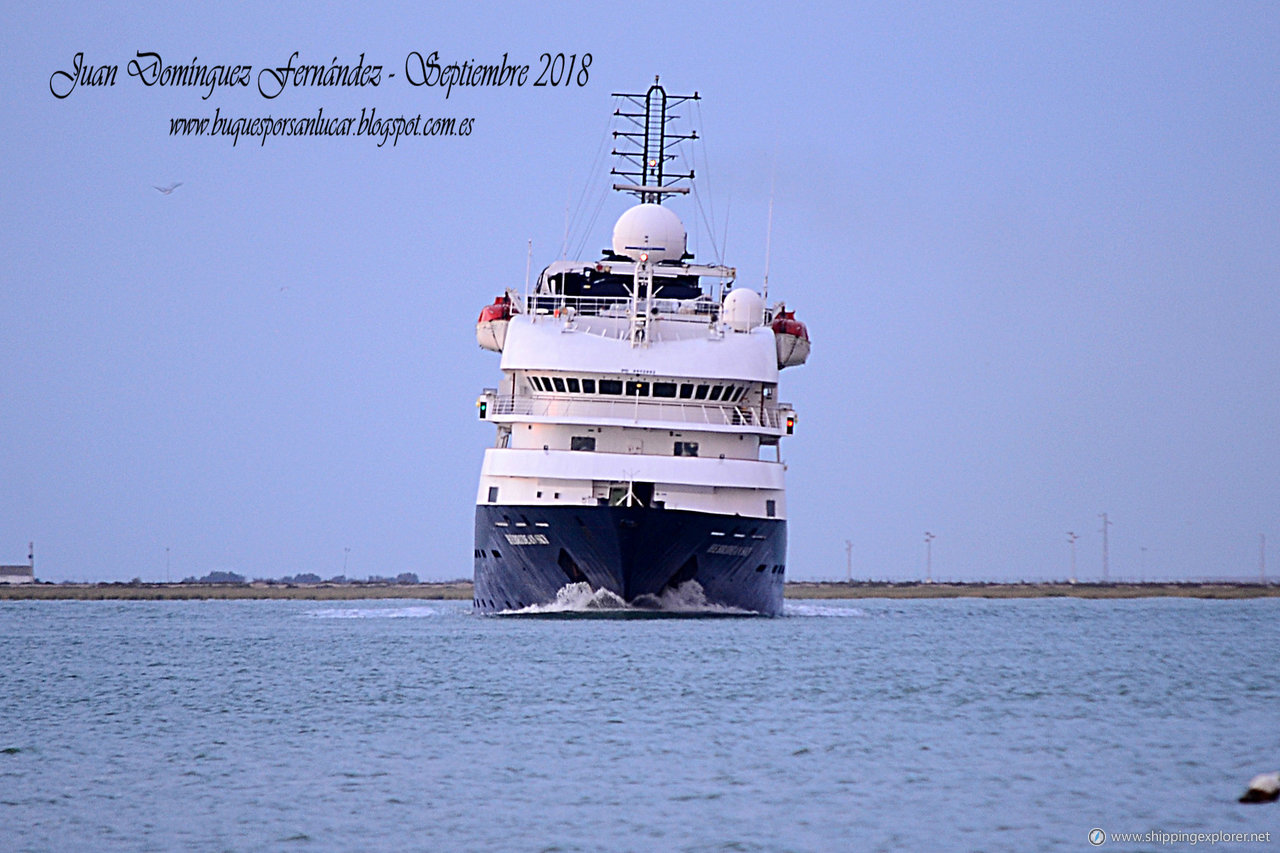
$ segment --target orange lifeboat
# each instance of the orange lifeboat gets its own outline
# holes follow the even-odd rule
[[[794,318],[794,312],[780,311],[770,326],[775,334],[777,350],[778,367],[782,368],[802,364],[806,361],[810,351],[810,341],[805,325]]]
[[[515,311],[508,295],[496,297],[493,303],[484,307],[480,313],[477,323],[476,330],[478,344],[484,349],[501,353],[505,344],[505,339],[510,320]]]

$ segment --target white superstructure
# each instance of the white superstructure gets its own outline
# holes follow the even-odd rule
[[[669,508],[775,518],[784,518],[783,466],[776,453],[778,438],[794,427],[794,410],[776,400],[778,370],[776,337],[759,310],[753,322],[724,320],[715,298],[689,300],[559,296],[554,291],[555,278],[567,272],[582,272],[584,266],[558,263],[542,273],[529,312],[519,294],[507,294],[516,308],[509,322],[502,351],[503,385],[485,391],[479,402],[487,418],[499,425],[496,446],[486,451],[477,503],[544,503],[594,505],[635,480],[654,484],[653,498]],[[657,268],[642,262],[589,265],[593,272],[650,281],[659,294],[663,278],[706,274],[730,280],[733,269],[667,263]],[[755,293],[731,291],[724,314],[738,296],[760,299]]]

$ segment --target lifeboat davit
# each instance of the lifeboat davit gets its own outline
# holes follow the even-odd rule
[[[810,341],[805,325],[794,318],[794,312],[780,311],[771,325],[776,340],[778,368],[803,364],[807,360],[810,350]]]
[[[480,313],[476,328],[477,341],[482,348],[499,353],[504,349],[506,335],[511,317],[514,312],[511,301],[507,294],[496,298],[493,303],[484,307]]]

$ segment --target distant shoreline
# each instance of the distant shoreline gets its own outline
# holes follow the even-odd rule
[[[790,599],[873,598],[905,599],[978,598],[1016,599],[1065,597],[1087,599],[1110,599],[1168,597],[1219,599],[1235,599],[1280,597],[1280,585],[1273,583],[1203,582],[1097,583],[986,583],[858,582],[788,582],[784,594]]]
[[[1164,597],[1215,599],[1240,599],[1280,597],[1280,584],[1242,583],[1046,583],[788,582],[784,591],[788,599],[927,599],[964,598],[1015,599],[1064,597],[1090,599],[1118,599]],[[238,584],[162,583],[36,584],[0,586],[0,600],[198,600],[221,599],[369,600],[378,599],[471,600],[473,593],[470,581],[411,584]]]

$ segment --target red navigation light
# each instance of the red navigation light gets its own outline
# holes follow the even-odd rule
[[[786,432],[789,436],[794,433],[795,420],[795,416],[793,414],[787,416],[786,421]]]

